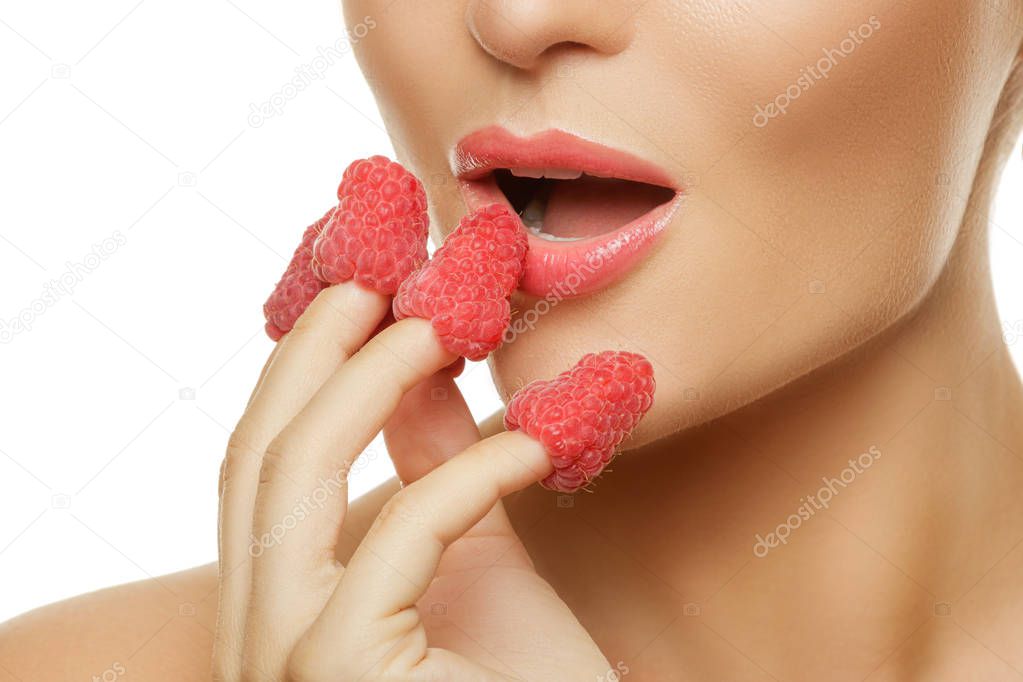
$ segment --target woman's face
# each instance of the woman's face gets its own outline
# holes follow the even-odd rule
[[[898,0],[819,3],[808,0],[518,0],[344,0],[345,15],[359,59],[401,157],[427,184],[435,239],[442,239],[473,204],[505,196],[537,230],[528,291],[515,294],[513,334],[491,360],[495,379],[505,398],[523,383],[565,370],[585,352],[621,348],[643,352],[654,363],[658,386],[654,405],[633,442],[649,441],[744,405],[858,346],[906,314],[927,294],[949,260],[990,120],[1021,35],[1018,2],[966,0]],[[566,272],[588,262],[595,265],[573,281]],[[548,180],[515,180],[509,166],[520,176],[544,172]]]

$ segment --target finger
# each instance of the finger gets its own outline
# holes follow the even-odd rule
[[[254,504],[262,455],[268,443],[301,408],[344,359],[354,353],[367,339],[389,308],[389,298],[349,282],[326,289],[318,295],[290,332],[277,345],[250,400],[248,407],[231,437],[222,467],[219,524],[220,589],[218,610],[217,673],[236,680],[241,660],[245,609],[251,584],[250,567],[250,537]]]
[[[346,487],[349,468],[396,410],[405,393],[451,363],[455,356],[441,346],[428,320],[410,319],[396,323],[377,335],[337,370],[267,448],[261,472],[252,532],[273,550],[260,553],[254,564],[255,579],[276,585],[300,575],[320,572],[333,556],[347,504]],[[292,516],[300,516],[299,522],[281,523]]]
[[[258,392],[263,383],[268,369],[275,358],[281,346],[275,343],[270,353],[267,357],[246,403],[246,407],[251,404],[253,399]],[[218,482],[218,500],[221,500],[224,492],[224,481],[225,469],[224,462],[222,462]]]
[[[480,435],[470,411],[450,372],[445,370],[429,377],[406,393],[394,413],[384,426],[383,434],[388,453],[393,462],[399,479],[404,483],[411,483],[479,440]]]
[[[311,631],[317,637],[329,637],[339,641],[360,641],[346,639],[358,631],[369,628],[360,638],[379,636],[386,640],[401,621],[408,621],[411,609],[430,586],[445,548],[479,522],[503,496],[541,480],[553,470],[541,443],[520,432],[509,432],[481,441],[398,493],[389,501],[349,562],[341,581]]]
[[[412,483],[480,440],[480,432],[462,395],[455,384],[452,372],[445,369],[415,387],[407,393],[384,428],[385,443],[399,478],[403,483]],[[464,534],[465,538],[487,538],[487,543],[471,543],[465,546],[470,550],[446,554],[437,573],[444,574],[449,564],[459,571],[474,565],[486,565],[500,556],[505,565],[532,568],[532,562],[516,535],[502,504],[498,502],[485,517]]]
[[[257,381],[254,385],[247,402],[246,406],[250,405],[253,399],[258,392],[264,381],[267,371],[275,358],[281,346],[279,343],[275,343],[272,350],[260,371]]]
[[[504,423],[504,418],[505,410],[503,407],[490,415],[481,422],[479,426],[480,433],[484,437],[489,437],[497,434],[505,430]]]
[[[406,392],[456,359],[440,345],[429,321],[409,318],[379,333],[335,372],[265,450],[253,519],[253,532],[259,551],[254,554],[248,618],[245,624],[245,643],[265,643],[246,653],[256,667],[283,675],[289,652],[331,594],[341,573],[334,557],[347,506],[347,475],[354,460],[379,432]]]
[[[384,429],[385,442],[399,478],[404,483],[414,482],[481,439],[480,432],[462,395],[455,384],[452,373],[446,370],[434,375],[408,392]],[[469,565],[486,564],[499,555],[506,565],[532,567],[531,560],[518,539],[502,504],[498,502],[485,517],[464,534],[465,538],[487,538],[488,542],[470,544],[472,554],[467,557],[467,552],[448,553],[438,570],[441,575],[449,563],[462,571]],[[480,551],[485,545],[487,552]]]
[[[346,282],[323,290],[298,320],[293,329],[278,342],[277,349],[238,426],[236,435],[247,439],[254,448],[267,445],[306,403],[338,366],[358,351],[390,309],[390,298],[352,282]]]

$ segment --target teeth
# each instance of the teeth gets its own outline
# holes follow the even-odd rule
[[[527,229],[536,236],[546,241],[559,242],[569,242],[582,240],[584,237],[561,237],[549,234],[539,229],[527,225]]]
[[[581,178],[584,173],[580,170],[549,168],[540,169],[534,168],[510,168],[509,171],[513,176],[537,179],[542,178],[565,180],[573,180]]]
[[[543,169],[517,168],[511,168],[510,171],[513,176],[531,178],[539,178],[543,177]]]

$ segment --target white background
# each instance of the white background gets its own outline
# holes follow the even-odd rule
[[[215,560],[216,478],[224,444],[272,343],[262,333],[261,306],[306,225],[327,209],[344,165],[355,157],[392,152],[376,108],[350,54],[335,62],[312,87],[287,95],[281,113],[253,127],[250,108],[268,100],[344,35],[335,2],[283,3],[266,0],[108,0],[101,2],[0,3],[0,168],[0,324],[24,313],[32,325],[0,347],[0,620],[41,604],[100,587],[161,574]],[[1018,360],[1023,354],[1023,166],[1017,153],[1003,181],[990,235],[1001,313]],[[478,419],[500,406],[484,365],[470,365],[460,382]],[[352,490],[358,495],[391,475],[390,466],[378,441],[353,475]],[[68,264],[82,264],[67,291],[43,303],[46,283],[66,275]],[[98,261],[90,255],[105,239],[117,248]]]

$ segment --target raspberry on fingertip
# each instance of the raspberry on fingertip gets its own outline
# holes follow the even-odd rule
[[[515,393],[507,407],[504,420],[507,430],[521,430],[541,442],[550,456],[555,471],[541,482],[542,486],[558,491],[570,493],[584,487],[599,475],[615,455],[615,450],[633,430],[652,404],[655,385],[652,364],[641,355],[623,351],[606,351],[586,355],[573,367],[550,380],[536,380]]]

